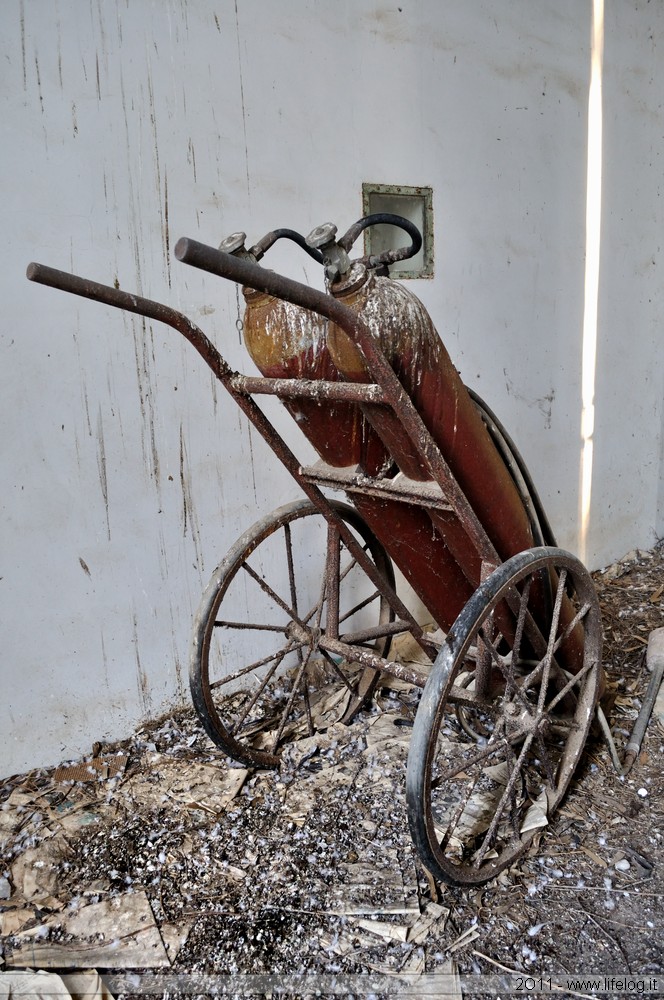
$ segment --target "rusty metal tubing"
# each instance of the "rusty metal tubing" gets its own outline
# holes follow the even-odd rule
[[[329,523],[334,525],[347,548],[400,618],[408,621],[413,635],[423,650],[434,659],[438,650],[427,640],[423,630],[392,588],[380,575],[371,561],[343,521],[331,507],[327,498],[318,487],[301,478],[299,461],[251,397],[237,390],[232,383],[236,375],[203,331],[181,313],[163,304],[75,275],[32,261],[27,268],[26,274],[29,280],[87,298],[164,323],[181,333],[195,348],[299,485],[307,496]],[[213,251],[234,264],[240,262],[230,255]],[[250,266],[260,273],[271,274],[256,265]]]
[[[363,383],[330,382],[323,380],[284,378],[276,378],[236,375],[232,379],[232,387],[240,393],[275,395],[279,398],[303,398],[316,400],[337,401],[378,404],[383,403],[383,394],[379,386]]]
[[[180,261],[313,311],[331,320],[344,330],[361,352],[373,381],[381,386],[386,402],[394,411],[411,441],[428,468],[433,478],[443,490],[480,558],[497,566],[501,561],[494,547],[409,396],[404,389],[361,316],[328,294],[188,238],[180,238],[173,252]]]
[[[347,643],[331,636],[327,632],[320,635],[318,642],[319,648],[333,654],[344,657],[367,668],[386,671],[385,661],[375,653],[364,647]],[[420,688],[424,688],[427,681],[428,674],[414,666],[394,661],[389,663],[389,674],[394,677]]]
[[[626,775],[631,769],[639,754],[645,734],[664,676],[664,628],[659,627],[650,633],[646,656],[647,667],[652,671],[647,689],[631,735],[625,749],[625,755],[622,766],[620,765],[608,722],[602,713],[598,712],[598,717],[608,744],[616,770],[622,775]]]

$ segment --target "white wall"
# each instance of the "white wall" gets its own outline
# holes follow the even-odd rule
[[[254,240],[278,225],[307,231],[330,218],[343,230],[360,215],[362,181],[433,186],[436,240],[435,280],[415,283],[463,376],[504,419],[528,461],[562,545],[579,550],[580,379],[584,281],[585,192],[591,0],[399,0],[336,0],[169,0],[95,4],[79,0],[5,0],[0,9],[2,284],[2,668],[0,773],[7,774],[84,752],[94,740],[126,735],[137,721],[187,697],[186,658],[192,616],[207,577],[239,532],[297,491],[185,343],[169,330],[25,281],[25,265],[33,259],[169,302],[201,324],[236,367],[252,370],[238,341],[236,290],[174,261],[171,248],[182,234],[213,244],[240,227]],[[606,26],[604,184],[594,475],[587,559],[595,567],[664,532],[662,421],[662,158],[664,62],[656,48],[664,29],[662,5],[608,1]],[[300,279],[317,280],[307,258],[295,248],[273,253],[269,262]]]

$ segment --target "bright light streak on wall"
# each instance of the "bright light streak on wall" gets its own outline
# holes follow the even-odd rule
[[[582,560],[587,560],[588,535],[592,490],[598,309],[600,256],[602,182],[602,80],[604,37],[604,0],[592,0],[591,68],[588,107],[588,140],[587,165],[584,306],[582,350],[582,388],[580,494],[580,514],[579,555]]]

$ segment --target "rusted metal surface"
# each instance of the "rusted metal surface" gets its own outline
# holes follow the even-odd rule
[[[320,485],[343,490],[349,494],[358,495],[378,496],[388,499],[395,499],[428,508],[452,511],[439,485],[432,481],[424,483],[411,480],[401,474],[395,477],[376,478],[368,476],[358,467],[338,468],[320,462],[313,466],[301,469],[303,477]]]
[[[331,293],[362,316],[400,382],[406,390],[502,560],[533,545],[532,519],[515,482],[515,470],[509,469],[473,399],[469,395],[422,304],[402,286],[370,274],[362,264],[347,267],[344,278],[331,285]],[[449,627],[480,580],[483,561],[497,565],[497,559],[483,560],[457,511],[429,505],[428,512],[436,531],[426,543],[420,512],[387,508],[357,494],[354,500],[368,522],[385,544],[417,593],[442,627]],[[338,370],[351,383],[370,379],[366,361],[353,340],[336,324],[324,325],[318,316],[298,308],[296,313],[270,298],[258,296],[267,304],[268,313],[260,317],[261,357],[285,375],[296,357],[296,376],[315,375],[319,357],[328,372]],[[430,471],[422,461],[420,445],[405,433],[400,412],[387,407],[379,408],[365,403],[360,408],[366,419],[361,437],[357,433],[358,410],[322,413],[319,409],[306,414],[301,407],[295,416],[319,453],[333,464],[343,465],[350,455],[372,476],[376,470],[366,451],[348,450],[355,440],[374,442],[377,435],[403,473],[414,480],[430,481]],[[308,238],[322,246],[324,257],[333,243],[337,227],[326,224]],[[424,543],[432,550],[433,563],[414,559],[412,553]],[[336,442],[338,431],[346,445],[344,451],[330,451],[329,438]],[[572,667],[579,662],[581,646],[567,656]],[[358,223],[343,239],[350,243],[357,234]],[[571,621],[572,610],[566,601],[563,616]],[[501,626],[509,633],[510,621],[503,621]],[[539,600],[545,614],[545,594]],[[257,293],[246,293],[249,302]],[[567,644],[572,651],[574,637]]]
[[[347,265],[345,279],[331,286],[332,293],[366,319],[375,338],[437,440],[457,479],[483,522],[499,539],[498,550],[503,558],[532,544],[527,514],[507,470],[421,304],[398,285],[375,278],[362,265]],[[430,534],[419,513],[381,508],[356,496],[359,508],[376,533],[389,545],[392,555],[438,623],[448,628],[480,579],[481,557],[458,516],[448,507],[431,506],[430,515],[437,531]],[[246,288],[245,339],[252,358],[264,375],[293,381],[292,393],[296,396],[299,379],[338,379],[338,370],[350,382],[366,381],[369,376],[361,354],[343,330],[310,310]],[[399,413],[369,405],[359,408],[339,403],[325,408],[299,400],[287,407],[318,452],[331,465],[344,466],[358,463],[370,477],[387,468],[394,457],[403,473],[414,480],[430,481],[431,473],[421,460],[418,444],[406,435]],[[321,226],[308,237],[309,243],[323,247],[323,256],[338,274],[340,262],[324,256],[335,243],[336,226]],[[393,220],[393,216],[374,216],[356,223],[339,242],[344,254],[366,225]],[[414,561],[412,554],[424,545],[433,548],[433,567],[424,560]],[[494,481],[490,496],[485,488],[486,474]],[[468,485],[477,485],[470,497]]]
[[[349,658],[353,662],[357,662],[365,666],[378,670],[387,670],[390,675],[419,687],[423,687],[426,682],[427,674],[423,671],[418,670],[410,665],[396,662],[390,662],[388,668],[380,657],[363,647],[348,644],[335,639],[325,633],[319,639],[319,647],[335,654]]]
[[[251,358],[265,377],[281,380],[290,379],[295,386],[302,379],[322,382],[320,396],[284,399],[286,407],[322,458],[334,465],[346,466],[362,463],[374,474],[390,463],[388,453],[356,404],[343,401],[343,393],[328,394],[325,401],[325,385],[340,380],[339,372],[331,360],[327,343],[327,320],[311,311],[264,293],[245,288],[243,292],[246,302],[243,326],[244,341]]]
[[[287,408],[323,460],[331,466],[357,466],[366,476],[365,490],[352,489],[354,503],[374,532],[383,542],[417,594],[441,626],[449,626],[472,593],[472,585],[459,570],[453,547],[445,536],[435,533],[422,510],[409,510],[401,504],[390,504],[389,479],[386,475],[393,463],[390,453],[371,421],[375,400],[368,396],[379,388],[364,385],[367,397],[356,396],[359,382],[339,382],[337,391],[331,390],[332,382],[324,381],[309,403],[299,389],[318,380],[340,379],[339,372],[332,359],[328,343],[329,321],[308,309],[245,288],[244,336],[250,355],[263,374],[272,377],[277,395],[286,401],[293,397],[297,402],[286,402]],[[467,548],[467,537],[443,496],[439,485],[430,481],[440,494],[438,501],[430,505],[440,520],[449,522],[448,536],[456,532]],[[323,244],[331,238],[329,227],[319,227]],[[382,495],[380,504],[371,498],[371,482]],[[429,500],[432,490],[422,485],[421,498]],[[386,406],[383,410],[384,420],[397,420]],[[397,486],[392,498],[402,501],[406,498]],[[366,407],[339,401],[344,399],[373,404]],[[387,402],[384,392],[380,389],[380,403]],[[334,485],[328,474],[325,485]],[[282,388],[289,380],[292,389]],[[413,500],[417,492],[416,486],[411,492]],[[422,507],[420,498],[414,502]]]
[[[334,321],[360,350],[373,381],[381,385],[387,402],[399,415],[405,432],[413,447],[421,452],[421,461],[441,487],[455,509],[467,532],[482,557],[490,560],[498,557],[494,547],[418,412],[375,340],[366,319],[332,297],[306,285],[216,250],[193,239],[181,238],[176,244],[174,252],[178,259],[191,265],[311,310]]]
[[[332,293],[366,320],[371,332],[409,395],[502,560],[531,546],[533,539],[528,518],[513,481],[428,315],[419,300],[398,283],[372,275],[359,265],[346,285],[332,286]],[[417,449],[404,433],[397,414],[365,410],[366,415],[383,439],[403,472],[413,479],[430,479],[430,473],[423,463]],[[435,521],[436,525],[467,577],[474,586],[479,585],[481,557],[455,519]],[[361,354],[345,332],[335,323],[328,332],[330,351],[335,364],[349,381],[366,381],[369,373]]]
[[[367,370],[381,387],[384,399],[395,413],[400,441],[406,441],[406,451],[417,459],[411,469],[420,479],[428,469],[457,515],[454,519],[441,510],[419,511],[400,502],[356,495],[354,502],[373,531],[387,542],[403,573],[439,623],[448,625],[458,614],[473,590],[459,571],[448,540],[460,521],[470,547],[474,546],[477,559],[496,563],[500,560],[483,527],[414,406],[376,342],[364,318],[330,296],[194,241],[180,240],[176,248],[177,257],[291,302],[304,309],[311,309],[333,321],[359,349]],[[28,270],[29,278],[167,323],[183,334],[195,347],[309,497],[333,524],[336,520],[318,486],[302,476],[297,459],[248,394],[237,390],[233,381],[237,377],[202,331],[183,315],[163,305],[123,291],[33,263]],[[389,598],[397,616],[411,621],[413,633],[427,650],[428,645],[422,631],[394,592]],[[431,532],[431,519],[448,522],[447,538]],[[357,541],[344,537],[344,524],[338,525],[342,538],[352,551]],[[374,567],[366,565],[366,572],[380,586]],[[569,657],[572,668],[580,655],[579,649]],[[365,554],[358,552],[356,557],[361,565]],[[565,607],[565,615],[571,621],[571,610]],[[575,647],[573,635],[567,646]],[[373,415],[379,408],[371,407]]]
[[[181,239],[174,250],[179,259],[315,313],[332,321],[327,331],[327,344],[334,364],[348,380],[380,384],[389,408],[362,407],[368,421],[409,478],[437,481],[455,514],[433,509],[426,514],[398,505],[355,496],[355,503],[372,530],[382,539],[418,596],[443,628],[454,621],[480,579],[482,561],[495,564],[534,544],[530,522],[513,481],[474,404],[460,380],[421,303],[395,283],[363,274],[363,268],[352,270],[346,282],[337,285],[337,298],[191,240]],[[566,640],[569,669],[577,669],[582,657],[582,642],[577,630]],[[573,610],[566,600],[562,614],[569,623],[573,618]],[[324,422],[320,426],[321,444],[329,433]],[[546,595],[542,593],[539,603],[546,618]],[[409,344],[407,332],[420,342]],[[503,621],[502,625],[509,634],[511,622]],[[418,408],[427,415],[427,427]]]
[[[357,386],[345,381],[335,392],[327,380],[309,404],[299,390],[316,379],[339,379],[339,373],[331,358],[327,342],[328,320],[312,311],[268,295],[245,288],[244,336],[250,355],[263,375],[276,377],[275,388],[284,400],[288,398],[282,386],[289,381],[295,402],[285,404],[301,429],[324,461],[332,466],[358,466],[385,493],[380,503],[368,496],[352,491],[355,505],[373,531],[384,543],[415,591],[441,625],[450,625],[473,590],[460,573],[444,541],[432,531],[430,521],[421,509],[408,514],[402,503],[390,503],[388,480],[373,478],[386,472],[392,463],[391,456],[359,406],[355,405]],[[382,388],[380,402],[387,401]],[[321,405],[326,392],[328,396],[325,406]],[[328,475],[325,485],[332,485]]]
[[[283,399],[309,399],[321,403],[339,401],[354,403],[366,403],[379,404],[384,402],[384,395],[379,386],[367,384],[352,384],[321,380],[258,377],[242,375],[235,375],[232,380],[232,386],[237,392],[252,395],[274,395]]]

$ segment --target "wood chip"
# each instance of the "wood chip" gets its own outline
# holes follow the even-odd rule
[[[373,920],[361,919],[357,921],[357,926],[373,934],[386,940],[392,940],[406,942],[410,928],[404,925],[394,924]]]
[[[411,927],[407,939],[408,943],[415,944],[419,944],[425,941],[434,925],[436,925],[436,929],[440,930],[444,929],[450,910],[434,902],[428,904],[425,910]]]
[[[600,866],[607,869],[608,865],[607,862],[600,856],[593,851],[589,849],[582,845],[580,845],[578,849],[582,852],[593,861]]]
[[[449,946],[447,950],[449,953],[453,953],[468,945],[474,941],[479,937],[479,933],[475,927],[471,927],[464,932]]]
[[[55,915],[37,927],[16,935],[19,946],[8,955],[11,966],[18,968],[83,968],[92,966],[110,968],[167,967],[170,963],[146,894],[142,892],[125,894],[103,902],[81,907],[78,911]],[[40,940],[45,930],[60,928],[76,940],[63,944]]]
[[[63,766],[56,769],[52,778],[57,782],[70,781],[78,782],[97,781],[115,777],[125,771],[129,756],[108,756],[106,757],[95,757],[89,761],[69,766]]]

